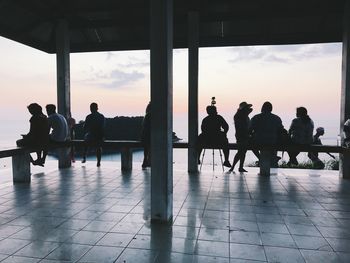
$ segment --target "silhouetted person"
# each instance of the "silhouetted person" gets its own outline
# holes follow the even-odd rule
[[[91,114],[88,115],[85,120],[84,125],[84,130],[85,134],[84,138],[85,142],[85,147],[83,156],[82,163],[86,163],[86,156],[88,148],[88,146],[92,146],[96,148],[97,166],[99,167],[101,162],[102,146],[102,145],[104,138],[105,118],[102,114],[98,112],[98,106],[96,103],[92,103],[91,102],[90,107]]]
[[[47,106],[46,104],[46,109],[49,128],[51,132],[49,136],[50,143],[54,143],[55,144],[65,142],[68,138],[69,140],[69,130],[67,122],[64,116],[56,112],[56,106],[52,104],[48,104]],[[43,151],[43,156],[40,163],[44,164],[46,159],[47,153],[47,151]]]
[[[217,110],[215,106],[207,106],[206,110],[209,115],[203,119],[201,126],[202,133],[198,137],[198,164],[201,161],[199,160],[202,149],[206,147],[217,147],[222,149],[224,154],[225,161],[224,161],[223,165],[227,167],[231,167],[229,160],[229,152],[227,134],[229,127],[227,123],[222,116],[217,114]]]
[[[247,102],[241,102],[234,117],[234,121],[235,127],[236,132],[235,135],[238,147],[238,150],[233,160],[232,166],[230,170],[228,171],[233,171],[236,164],[240,161],[239,168],[239,172],[247,172],[243,167],[247,150],[247,146],[249,142],[249,137],[250,120],[248,116],[252,111],[252,104],[248,104]]]
[[[313,164],[313,167],[318,169],[322,169],[325,167],[324,163],[320,160],[318,156],[318,152],[309,152],[308,155]],[[324,135],[325,131],[323,127],[319,127],[316,129],[316,133],[313,137],[313,141],[312,144],[315,145],[322,145],[322,143],[320,137]],[[328,155],[334,159],[335,159],[335,156],[329,153],[327,153]]]
[[[307,109],[304,107],[298,107],[296,110],[296,118],[292,120],[291,127],[290,125],[289,132],[292,143],[296,145],[307,145],[312,143],[313,141],[313,134],[314,124],[310,117],[309,117],[307,113]],[[287,165],[298,165],[297,156],[300,152],[296,151],[290,151],[288,152],[290,159]]]
[[[32,164],[39,165],[43,166],[41,162],[42,156],[42,150],[46,151],[48,145],[49,139],[49,134],[48,121],[46,116],[42,112],[42,108],[39,104],[35,103],[31,103],[27,108],[32,116],[30,119],[30,129],[28,134],[24,135],[22,139],[16,141],[17,146],[22,147],[28,147],[38,149],[36,152],[37,156],[36,160],[31,159]]]
[[[267,101],[263,104],[261,109],[261,113],[254,116],[251,120],[251,124],[250,131],[252,138],[252,142],[258,144],[275,145],[279,142],[279,137],[284,128],[281,121],[280,117],[272,113],[273,108],[271,103]],[[278,159],[276,150],[272,155],[272,166],[276,166]],[[254,154],[259,158],[260,154],[258,150],[253,150]]]
[[[150,147],[151,139],[151,104],[149,103],[146,108],[146,112],[142,123],[141,140],[142,144],[144,148],[144,157],[142,165],[142,168],[150,167],[151,161]]]

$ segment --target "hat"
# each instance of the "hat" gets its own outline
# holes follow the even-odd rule
[[[245,102],[241,102],[239,105],[239,110],[241,110],[247,108],[251,108],[252,106],[252,104],[248,104],[248,103],[244,101]]]
[[[323,127],[318,127],[316,130],[316,132],[320,133],[323,132],[324,134],[324,130],[325,131]]]

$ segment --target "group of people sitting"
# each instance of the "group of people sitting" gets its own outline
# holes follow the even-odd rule
[[[31,103],[27,108],[31,115],[30,122],[30,130],[26,135],[22,135],[23,138],[16,141],[17,146],[22,147],[28,147],[36,150],[37,159],[35,161],[31,156],[31,163],[34,165],[44,166],[48,150],[48,146],[63,143],[74,138],[74,129],[75,121],[72,117],[67,120],[64,116],[56,112],[56,106],[53,104],[46,105],[47,117],[42,111],[42,107],[36,103]],[[85,163],[88,146],[93,146],[96,148],[97,166],[100,166],[101,162],[101,145],[103,141],[104,133],[105,119],[103,115],[98,112],[98,105],[95,103],[90,103],[90,109],[91,113],[86,117],[84,125],[85,138],[84,139],[86,143],[84,150],[82,162]],[[71,158],[74,162],[74,155],[72,150],[71,153]]]
[[[232,165],[229,160],[229,145],[227,137],[229,126],[222,116],[218,115],[215,103],[215,99],[213,96],[211,105],[206,108],[208,116],[203,119],[201,127],[202,132],[198,137],[197,145],[198,155],[198,163],[200,163],[200,156],[203,148],[222,148],[224,155],[224,160],[223,165],[230,168],[232,172],[239,161],[239,172],[246,172],[244,165],[248,144],[268,145],[287,144],[305,145],[312,144],[322,144],[320,138],[324,133],[324,128],[320,127],[316,129],[316,134],[313,136],[314,124],[309,116],[305,107],[298,107],[296,110],[296,117],[292,122],[288,131],[284,127],[280,117],[272,113],[273,105],[269,102],[264,102],[261,109],[261,113],[257,114],[250,119],[249,115],[252,111],[252,105],[245,102],[241,102],[233,118],[236,132],[235,135],[238,147],[238,151],[234,157]],[[311,152],[307,154],[316,168],[324,168],[324,164],[319,158],[317,152]],[[300,152],[294,151],[289,151],[289,160],[288,165],[298,165],[297,157]],[[272,167],[277,167],[278,159],[277,152],[273,152],[271,159],[271,163]],[[259,150],[253,150],[254,155],[259,159],[260,155]]]

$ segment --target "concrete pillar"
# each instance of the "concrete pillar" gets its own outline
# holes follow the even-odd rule
[[[57,111],[61,114],[68,120],[71,116],[70,88],[70,44],[68,22],[62,19],[57,22],[56,31],[56,55],[57,77]],[[59,152],[59,168],[66,168],[71,166],[70,154],[68,148],[67,148]]]
[[[131,171],[132,169],[133,155],[132,150],[131,148],[123,147],[121,150],[121,167],[122,171]]]
[[[342,71],[341,94],[341,104],[340,127],[340,132],[343,138],[343,126],[345,121],[350,118],[350,3],[347,1],[345,5],[343,29],[343,38],[342,61]],[[350,178],[350,154],[340,154],[340,167],[339,165],[340,176],[344,178]],[[344,137],[341,141],[343,142]]]
[[[260,175],[267,176],[271,175],[270,174],[271,162],[271,158],[272,156],[271,151],[261,150],[263,151],[260,151],[259,165],[260,167]]]
[[[30,162],[30,153],[28,152],[22,152],[24,153],[18,155],[14,155],[12,158],[12,162],[13,182],[16,183],[30,183],[31,179]]]
[[[151,172],[151,218],[152,222],[161,222],[163,223],[172,221],[173,211],[173,166],[172,143],[172,96],[173,89],[172,70],[173,24],[173,4],[172,0],[150,0],[150,51],[151,73]]]
[[[188,17],[188,62],[189,60],[188,69],[188,86],[189,90],[188,97],[188,172],[194,173],[198,172],[198,159],[196,147],[196,143],[198,135],[198,66],[199,32],[199,17],[198,12],[189,12]]]

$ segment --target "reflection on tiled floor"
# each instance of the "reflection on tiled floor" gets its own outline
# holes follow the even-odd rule
[[[279,262],[350,262],[350,182],[339,178],[337,172],[298,170],[279,170],[269,177],[260,177],[256,168],[246,168],[250,171],[246,174],[230,173],[222,173],[219,168],[213,173],[210,166],[204,168],[200,175],[188,175],[185,167],[174,167],[174,221],[172,226],[150,225],[150,170],[142,171],[137,163],[131,174],[122,174],[117,163],[105,162],[99,169],[89,162],[84,166],[77,164],[73,168],[59,171],[45,168],[34,174],[30,185],[14,185],[10,182],[0,184],[0,262],[104,262],[137,263],[202,262],[206,263]]]

